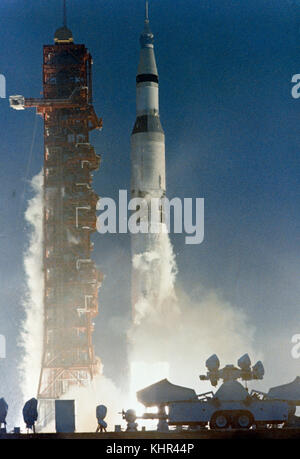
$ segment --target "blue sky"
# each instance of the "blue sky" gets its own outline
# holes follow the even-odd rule
[[[265,354],[265,365],[269,373],[276,369],[276,383],[286,382],[299,372],[299,360],[293,360],[290,354],[292,334],[300,333],[299,239],[300,229],[299,200],[300,101],[291,97],[291,76],[300,72],[300,4],[291,0],[202,0],[151,0],[150,5],[151,26],[155,36],[155,48],[160,78],[160,97],[161,119],[166,135],[167,185],[169,197],[205,197],[205,241],[199,246],[186,246],[182,235],[172,237],[179,267],[178,284],[193,295],[199,285],[217,291],[222,297],[246,312],[256,329],[256,344]],[[104,124],[103,132],[92,134],[92,142],[103,159],[102,167],[94,178],[95,190],[102,196],[117,197],[118,189],[128,189],[130,177],[130,134],[135,118],[135,79],[144,11],[143,0],[69,0],[68,26],[72,29],[76,43],[85,43],[94,58],[94,105]],[[2,196],[0,202],[0,333],[7,337],[8,358],[0,361],[0,397],[9,381],[11,389],[8,399],[13,402],[13,390],[18,391],[16,365],[20,356],[16,348],[17,333],[23,315],[21,301],[24,290],[22,259],[27,237],[23,215],[27,200],[31,195],[27,181],[42,168],[43,136],[41,119],[36,118],[34,111],[16,112],[9,109],[8,100],[0,99],[0,179]],[[8,94],[22,94],[28,97],[38,97],[41,90],[42,45],[52,43],[54,32],[61,23],[61,2],[57,0],[2,0],[0,7],[0,73],[6,76]],[[130,239],[128,235],[104,237],[96,233],[94,258],[106,276],[100,296],[101,306],[96,328],[95,344],[109,374],[116,379],[119,369],[124,373],[125,333],[123,327],[130,310],[129,293]],[[30,162],[29,158],[35,124],[37,129]]]

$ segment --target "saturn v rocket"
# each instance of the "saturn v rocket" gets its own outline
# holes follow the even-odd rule
[[[131,198],[142,198],[146,204],[142,218],[148,225],[148,231],[144,233],[132,234],[131,239],[132,265],[132,304],[134,321],[138,322],[140,317],[146,314],[146,309],[159,302],[159,286],[162,281],[161,262],[162,252],[161,248],[164,224],[164,213],[160,204],[157,212],[157,207],[155,215],[159,217],[154,219],[154,214],[151,210],[151,202],[159,202],[165,196],[166,190],[165,165],[165,136],[161,125],[159,113],[159,83],[154,48],[154,37],[150,29],[148,11],[148,2],[146,2],[146,13],[144,29],[140,37],[141,50],[136,80],[136,119],[131,137]],[[156,231],[150,232],[155,223]]]

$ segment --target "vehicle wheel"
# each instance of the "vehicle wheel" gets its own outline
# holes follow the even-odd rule
[[[223,412],[220,412],[213,415],[210,422],[210,428],[213,429],[223,429],[228,428],[230,424],[230,420],[228,415],[227,414]]]
[[[236,428],[245,429],[249,429],[252,425],[254,421],[253,417],[251,413],[244,411],[246,412],[241,412],[236,414],[234,421],[234,425]]]

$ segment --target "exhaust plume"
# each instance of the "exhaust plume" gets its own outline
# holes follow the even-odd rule
[[[254,341],[254,329],[249,323],[246,314],[221,298],[214,291],[207,291],[199,284],[196,297],[200,300],[193,301],[187,292],[175,288],[177,269],[174,252],[168,234],[161,233],[149,251],[133,256],[132,260],[133,268],[148,274],[144,277],[148,279],[153,288],[140,292],[136,305],[136,319],[128,332],[129,346],[129,358],[131,367],[135,369],[132,378],[136,388],[136,379],[139,379],[138,362],[140,362],[141,378],[145,388],[145,364],[148,363],[148,381],[152,383],[153,364],[158,363],[164,370],[160,377],[162,379],[169,376],[173,383],[192,386],[199,392],[198,376],[200,371],[205,373],[205,361],[212,353],[217,353],[222,364],[233,363],[244,353],[249,353],[252,358],[258,357],[253,347]],[[168,365],[162,366],[162,361]]]

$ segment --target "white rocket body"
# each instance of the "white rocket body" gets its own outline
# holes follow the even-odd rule
[[[131,177],[131,197],[143,197],[150,193],[156,197],[164,197],[166,188],[165,171],[165,140],[164,133],[161,126],[159,115],[159,97],[158,76],[154,53],[153,42],[153,36],[150,32],[146,24],[145,30],[141,37],[141,42],[142,46],[141,50],[137,76],[136,97],[136,108],[137,116],[131,139],[131,162],[132,166]]]
[[[150,30],[147,17],[144,30],[140,38],[141,47],[140,58],[136,80],[136,108],[137,116],[131,137],[131,198],[144,198],[148,203],[149,210],[151,198],[164,198],[166,190],[165,163],[165,138],[159,116],[159,94],[158,75],[153,46],[153,35]],[[158,233],[136,234],[132,235],[131,243],[132,257],[132,295],[133,317],[135,318],[139,315],[137,310],[143,308],[142,304],[145,299],[149,302],[150,297],[155,301],[161,280],[161,239],[162,235],[157,225],[162,227],[164,223],[164,218],[161,210],[159,220],[155,222]],[[147,221],[150,230],[153,217],[149,211],[142,219]]]

